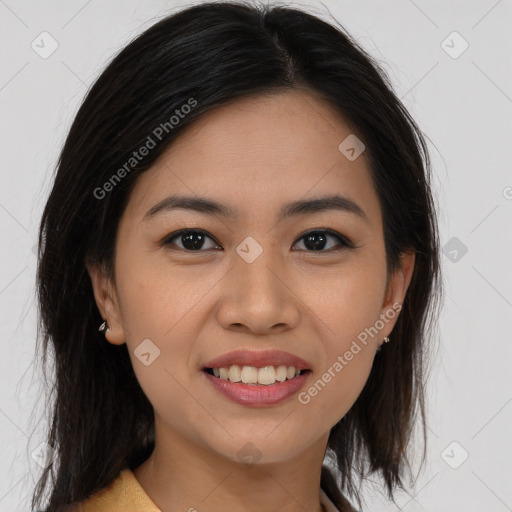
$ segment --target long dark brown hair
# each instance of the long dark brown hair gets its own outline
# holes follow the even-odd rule
[[[43,471],[32,496],[32,509],[52,512],[82,500],[111,483],[124,468],[134,469],[148,458],[154,447],[154,411],[134,375],[126,345],[114,346],[97,330],[102,320],[96,305],[85,262],[103,263],[113,277],[113,257],[118,224],[136,180],[188,126],[204,114],[239,98],[299,89],[322,97],[362,135],[371,167],[371,174],[381,204],[388,273],[399,269],[401,252],[412,249],[417,254],[412,279],[389,343],[378,352],[363,391],[346,415],[331,429],[327,449],[337,470],[333,473],[324,465],[320,484],[340,510],[345,510],[343,493],[361,503],[361,490],[355,483],[374,473],[381,477],[390,500],[396,488],[402,488],[406,468],[411,471],[409,456],[412,430],[419,415],[423,429],[423,466],[427,445],[424,394],[427,371],[441,294],[438,229],[431,187],[431,169],[425,138],[396,94],[385,72],[339,24],[323,21],[320,17],[285,5],[260,5],[244,2],[208,2],[185,8],[157,22],[118,53],[91,87],[79,109],[60,154],[54,181],[40,224],[37,278],[39,309],[39,343],[51,416],[47,440],[54,459]],[[157,145],[145,157],[125,167],[133,153],[146,143],[150,135]],[[175,126],[169,122],[172,115],[194,97],[195,104]],[[124,166],[121,180],[111,179]],[[47,377],[46,366],[50,365],[53,376]]]

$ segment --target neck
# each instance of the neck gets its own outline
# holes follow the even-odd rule
[[[285,461],[250,465],[228,459],[209,449],[195,443],[173,431],[156,429],[155,448],[150,457],[133,472],[138,481],[155,504],[164,512],[179,510],[193,511],[206,509],[210,512],[223,512],[227,509],[243,512],[259,512],[263,510],[270,512],[320,512],[324,510],[320,503],[320,478],[322,465],[327,444],[328,433],[314,443],[305,451]]]

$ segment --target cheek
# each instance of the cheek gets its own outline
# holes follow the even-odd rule
[[[182,320],[194,314],[195,307],[218,279],[213,276],[198,265],[185,268],[174,264],[163,257],[159,252],[134,254],[130,258],[119,262],[119,286],[122,305],[123,326],[135,337],[154,337],[160,339],[174,329],[179,330]]]
[[[172,265],[154,264],[151,257],[132,257],[119,264],[119,290],[122,307],[122,321],[126,336],[126,343],[137,379],[150,400],[156,408],[185,400],[183,385],[190,377],[190,354],[204,321],[204,311],[201,307],[201,300],[217,279],[209,285],[209,278],[197,271],[197,276],[192,275],[197,269],[184,272]]]
[[[321,366],[317,368],[314,377],[299,396],[299,402],[304,405],[308,411],[308,418],[321,418],[322,427],[327,429],[331,428],[347,413],[359,396],[370,374],[374,359],[376,345],[370,336],[361,342],[362,336],[357,337],[361,332],[359,327],[365,320],[365,315],[357,316],[352,309],[352,313],[346,321],[342,315],[335,327],[338,334],[324,333],[323,346],[325,353],[325,360]]]
[[[322,417],[323,428],[332,428],[350,409],[360,394],[368,378],[372,367],[374,351],[368,347],[361,347],[361,351],[353,356],[351,361],[337,362],[330,364],[326,371],[317,378],[311,387],[305,390],[307,394],[302,399],[310,399],[317,412],[312,412],[313,416]],[[317,403],[313,404],[316,399]]]
[[[308,309],[314,313],[313,318],[318,320],[318,327],[325,335],[327,348],[341,350],[348,343],[366,329],[374,325],[380,314],[385,295],[386,277],[385,262],[380,258],[374,256],[371,258],[363,256],[351,258],[343,265],[336,266],[327,271],[303,273],[293,284],[294,291],[302,298]]]
[[[136,375],[144,391],[157,410],[190,399],[179,383],[187,382],[191,350],[208,316],[208,294],[227,270],[219,265],[206,273],[204,265],[176,266],[163,258],[133,253],[118,262],[120,293],[122,300],[122,314],[130,355]],[[375,323],[380,311],[385,283],[385,268],[381,259],[360,257],[348,259],[347,264],[325,269],[305,266],[291,278],[289,285],[305,307],[303,311],[306,322],[312,321],[318,338],[321,366],[317,372],[317,384],[309,395],[312,407],[326,407],[330,412],[327,421],[334,424],[346,413],[356,399],[368,377],[375,352],[375,341],[368,335],[366,345],[361,342],[361,333]],[[151,365],[146,366],[133,354],[142,341],[148,338],[161,352]],[[195,410],[192,402],[190,411]]]
[[[316,286],[302,292],[310,309],[314,313],[312,317],[316,323],[315,330],[320,334],[324,355],[315,379],[303,394],[302,403],[311,408],[312,416],[322,414],[322,421],[327,421],[330,428],[342,418],[357,399],[367,380],[373,364],[378,337],[378,331],[375,326],[380,314],[385,287],[385,268],[376,261],[372,264],[355,264],[349,268],[338,269],[330,275],[316,280]]]
[[[180,391],[177,382],[185,382],[189,367],[190,353],[202,325],[201,310],[198,304],[205,291],[196,293],[188,286],[180,287],[179,279],[167,280],[161,274],[147,279],[142,275],[127,283],[124,291],[126,299],[123,310],[123,326],[126,332],[126,341],[137,377],[142,384],[153,385],[156,393],[161,393],[163,382],[167,382],[166,393],[172,400],[172,393]],[[147,366],[139,358],[142,352],[142,347],[146,347],[143,352],[149,352],[150,356],[145,358],[155,362]],[[172,285],[166,284],[172,281]]]

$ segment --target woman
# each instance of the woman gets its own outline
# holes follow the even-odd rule
[[[341,29],[295,8],[215,1],[189,7],[158,22],[124,48],[100,75],[79,109],[64,146],[40,228],[38,285],[44,356],[54,357],[56,398],[48,442],[55,455],[34,491],[33,508],[41,507],[43,490],[51,486],[46,510],[162,510],[274,510],[355,511],[348,498],[362,502],[354,480],[378,473],[390,497],[402,484],[410,436],[417,410],[425,428],[424,389],[429,316],[440,297],[439,246],[435,209],[430,187],[430,164],[423,136],[375,62]]]

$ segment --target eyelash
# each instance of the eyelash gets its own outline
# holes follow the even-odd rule
[[[342,247],[316,251],[304,249],[303,251],[311,253],[329,253],[336,252],[347,249],[357,248],[348,238],[330,229],[325,229],[315,228],[317,229],[310,230],[300,235],[300,236],[293,245],[307,236],[314,233],[324,233],[337,239]],[[215,239],[202,229],[196,229],[188,228],[172,233],[163,239],[162,243],[166,246],[170,246],[173,245],[172,241],[177,238],[185,234],[202,234],[210,239],[220,246]],[[177,250],[192,253],[206,252],[202,249],[196,250],[198,251],[184,249],[184,248],[175,247],[171,250]]]

